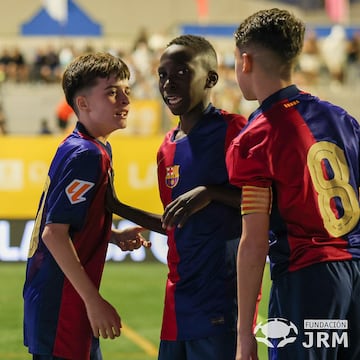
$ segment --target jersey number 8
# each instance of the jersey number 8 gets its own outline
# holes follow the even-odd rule
[[[318,204],[325,228],[331,236],[340,237],[350,232],[358,223],[360,214],[359,201],[356,192],[349,182],[350,178],[348,165],[343,150],[335,144],[324,141],[313,144],[308,153],[307,162],[314,187],[318,194]],[[339,212],[335,204],[341,202],[340,208]]]

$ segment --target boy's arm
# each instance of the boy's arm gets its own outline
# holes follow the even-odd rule
[[[49,224],[45,226],[42,237],[44,243],[65,275],[84,302],[93,333],[95,337],[101,336],[105,338],[109,337],[112,339],[116,336],[120,336],[121,320],[116,310],[106,301],[102,298],[98,290],[89,277],[81,264],[71,240],[68,235],[69,225],[65,224]]]
[[[166,231],[163,229],[161,221],[161,216],[156,214],[152,213],[127,205],[123,203],[117,198],[114,198],[109,201],[107,199],[107,208],[112,212],[121,217],[131,221],[149,230],[157,232],[166,235]]]
[[[166,207],[162,217],[163,227],[166,228],[170,228],[174,226],[182,227],[190,216],[208,205],[211,201],[216,201],[227,205],[239,209],[239,216],[240,214],[241,192],[239,188],[220,185],[209,185],[205,186],[199,186],[181,195],[169,204]]]
[[[237,278],[238,300],[237,353],[236,359],[257,359],[257,346],[253,331],[254,315],[255,313],[262,281],[263,273],[269,246],[268,234],[269,228],[269,215],[261,213],[253,213],[251,214],[243,215],[242,220],[243,228],[237,255]]]
[[[107,189],[106,198],[106,206],[109,211],[121,217],[131,221],[149,230],[157,232],[166,235],[166,232],[162,226],[161,217],[160,215],[148,212],[125,204],[120,201],[117,197],[113,181],[114,181],[113,175],[111,172],[109,175],[109,185]]]

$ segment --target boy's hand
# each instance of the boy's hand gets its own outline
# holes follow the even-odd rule
[[[112,235],[111,242],[119,246],[122,251],[132,251],[141,247],[149,248],[151,246],[151,242],[146,240],[142,235],[141,232],[145,230],[144,228],[137,226],[133,227],[127,228],[123,230],[112,230]]]
[[[166,229],[172,228],[173,226],[182,227],[190,216],[200,210],[207,206],[211,201],[208,190],[205,186],[199,186],[181,195],[166,206],[162,219],[163,228]]]
[[[86,309],[89,320],[94,336],[98,338],[98,337],[114,339],[116,337],[120,336],[121,332],[121,319],[115,308],[100,296],[93,296],[90,300],[85,302]]]

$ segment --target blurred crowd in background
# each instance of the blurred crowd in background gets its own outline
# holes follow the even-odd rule
[[[126,51],[122,49],[95,48],[90,45],[78,49],[70,43],[60,48],[56,48],[50,44],[37,48],[31,56],[27,55],[18,47],[5,47],[0,50],[0,84],[11,82],[17,84],[31,83],[42,84],[60,84],[61,76],[66,65],[77,55],[84,52],[105,50],[118,55],[126,61],[131,70],[131,82],[133,99],[157,99],[161,101],[157,86],[157,66],[160,52],[166,44],[157,41],[155,46],[146,30],[141,30],[132,47]],[[360,33],[355,32],[351,38],[347,36],[344,28],[340,25],[334,25],[329,35],[323,38],[318,38],[315,31],[309,30],[306,35],[303,51],[300,57],[296,72],[296,83],[305,88],[320,86],[339,88],[343,87],[352,88],[356,87],[359,82],[360,72]],[[216,106],[224,108],[231,112],[240,112],[247,116],[258,105],[253,102],[249,103],[242,97],[235,80],[233,57],[233,49],[226,52],[218,51],[220,80],[213,92],[213,101]],[[0,98],[0,133],[6,133],[6,110],[2,106]],[[46,122],[42,125],[44,133],[49,133]],[[216,49],[216,41],[213,42]]]

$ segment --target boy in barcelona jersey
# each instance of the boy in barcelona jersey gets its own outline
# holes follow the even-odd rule
[[[227,153],[227,165],[231,183],[242,189],[242,200],[241,204],[243,229],[237,257],[238,295],[238,311],[237,360],[258,360],[256,341],[251,326],[267,254],[270,258],[272,283],[269,307],[269,319],[277,322],[277,330],[285,326],[296,335],[284,346],[278,346],[285,340],[286,331],[269,346],[269,359],[280,360],[313,360],[317,359],[336,360],[356,360],[360,358],[360,217],[359,196],[360,174],[360,128],[358,122],[343,109],[301,90],[293,83],[292,74],[303,45],[305,28],[302,22],[287,11],[275,8],[257,12],[244,20],[235,33],[235,68],[238,84],[245,98],[258,101],[259,107],[249,118],[246,126],[231,144]],[[314,342],[309,326],[330,323],[348,324],[348,342],[344,340],[343,328],[330,329],[322,334],[324,341]],[[272,231],[269,243],[269,227]]]
[[[74,59],[65,70],[62,83],[66,99],[78,117],[78,122],[74,130],[59,146],[51,164],[37,214],[28,257],[24,290],[24,342],[35,360],[102,360],[98,337],[113,339],[121,334],[121,320],[116,310],[99,294],[99,288],[109,242],[116,244],[123,250],[132,250],[143,245],[148,245],[141,235],[142,228],[138,226],[121,231],[112,229],[112,214],[106,208],[106,193],[111,181],[110,177],[112,158],[111,147],[107,140],[108,136],[115,130],[125,128],[130,104],[129,70],[126,64],[119,58],[106,53],[84,54]]]

